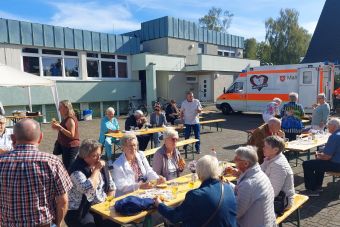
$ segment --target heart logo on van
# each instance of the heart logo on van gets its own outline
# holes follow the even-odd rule
[[[254,75],[250,77],[250,81],[252,85],[252,89],[258,89],[259,92],[263,87],[267,87],[268,85],[268,77],[265,75]]]

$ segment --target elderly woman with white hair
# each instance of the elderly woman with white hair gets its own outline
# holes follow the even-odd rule
[[[13,133],[13,129],[7,128],[6,127],[6,117],[0,115],[0,154],[7,152],[13,149],[13,143],[11,137],[11,136]]]
[[[102,150],[102,144],[95,140],[87,139],[81,142],[78,156],[71,166],[69,171],[73,186],[69,193],[69,202],[68,211],[65,217],[65,221],[68,226],[75,226],[79,227],[86,226],[117,226],[116,224],[106,219],[104,219],[99,215],[90,212],[91,205],[104,202],[108,196],[114,196],[114,194],[116,187],[108,170],[105,166],[105,162],[100,160]]]
[[[281,99],[276,97],[271,102],[267,104],[263,113],[262,114],[263,119],[266,124],[268,122],[270,118],[275,117],[275,116],[280,114],[280,110],[279,109],[282,102],[282,100]]]
[[[307,189],[306,193],[310,196],[319,196],[322,191],[322,185],[324,177],[325,172],[329,171],[334,172],[340,172],[340,118],[331,118],[327,125],[329,133],[331,133],[323,151],[324,152],[316,153],[316,159],[312,160],[304,161],[303,164],[304,173],[305,187]]]
[[[184,226],[188,227],[207,226],[227,226],[236,227],[236,199],[232,188],[229,183],[222,183],[219,179],[220,170],[217,158],[210,155],[206,155],[198,160],[196,169],[198,177],[202,183],[199,188],[192,190],[187,193],[183,202],[178,207],[169,207],[162,203],[162,201],[158,198],[155,199],[155,204],[160,214],[172,223],[177,223],[182,222]]]
[[[165,178],[157,174],[150,166],[143,152],[138,150],[138,142],[137,138],[135,134],[131,132],[132,133],[126,133],[121,139],[121,144],[123,152],[116,160],[113,165],[113,177],[117,187],[117,196],[123,195],[130,192],[140,189],[147,189],[152,188],[153,184],[152,185],[151,181],[156,180],[158,185],[165,182]]]
[[[292,93],[289,93],[289,99],[290,101],[288,103],[284,104],[281,110],[282,124],[282,128],[285,133],[286,139],[287,137],[290,141],[295,140],[297,135],[301,134],[303,127],[303,125],[301,119],[304,115],[304,109],[301,104],[297,104],[298,98],[298,94],[294,92],[290,92]]]
[[[153,158],[152,166],[155,172],[160,175],[164,177],[168,180],[171,180],[180,176],[180,173],[185,169],[185,161],[181,158],[180,153],[176,147],[176,144],[179,137],[177,131],[172,128],[168,128],[163,134],[164,141],[164,145],[158,149]]]
[[[230,167],[234,175],[239,177],[235,188],[235,192],[237,199],[237,218],[239,226],[276,226],[276,218],[274,210],[274,191],[270,181],[266,174],[261,169],[258,163],[256,148],[252,146],[247,146],[243,147],[239,147],[235,152],[234,161],[236,165],[236,169]]]
[[[111,137],[105,136],[105,134],[114,132],[119,129],[119,125],[117,119],[114,117],[115,111],[113,107],[108,107],[105,113],[106,113],[102,120],[101,121],[100,129],[99,142],[103,144],[104,145],[105,155],[108,161],[111,163],[112,157],[112,143],[116,143],[116,144],[120,141],[116,139]]]

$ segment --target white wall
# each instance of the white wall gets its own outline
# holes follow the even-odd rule
[[[0,62],[2,63],[18,69],[21,70],[22,70],[22,58],[21,56],[22,46],[16,45],[7,45],[1,44],[0,47]]]
[[[217,97],[221,95],[223,93],[223,89],[225,86],[226,90],[233,82],[233,80],[234,74],[226,74],[216,73],[213,78],[214,78],[213,84],[214,82],[213,91],[213,97],[214,101],[216,101]],[[216,75],[218,74],[219,76],[217,77]]]

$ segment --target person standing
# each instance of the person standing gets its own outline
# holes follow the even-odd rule
[[[324,93],[320,93],[317,97],[317,104],[313,105],[313,110],[314,108],[311,121],[312,119],[311,125],[312,129],[319,130],[323,130],[326,125],[328,118],[330,114],[330,108],[329,104],[325,102],[325,98],[326,98]]]
[[[42,134],[38,122],[32,119],[23,119],[14,126],[14,132],[12,139],[15,145],[14,150],[0,155],[0,226],[29,226],[50,227],[54,223],[58,227],[60,226],[68,208],[68,192],[72,187],[72,182],[60,159],[54,155],[39,151],[38,147],[42,139]]]
[[[154,111],[150,116],[150,123],[152,126],[153,127],[161,127],[167,124],[167,121],[164,112],[162,112],[161,107],[162,106],[158,103],[157,102],[154,106]],[[153,137],[154,147],[159,147],[160,145],[160,140],[162,136],[162,133],[160,132],[156,132],[158,133],[153,133]]]
[[[273,101],[267,104],[265,109],[263,113],[262,114],[263,119],[266,124],[270,118],[275,117],[275,116],[280,114],[280,113],[279,109],[282,102],[283,101],[279,98],[274,98]]]
[[[119,130],[119,125],[117,119],[114,117],[115,111],[113,107],[109,107],[106,111],[106,115],[101,121],[100,131],[99,142],[103,144],[104,145],[105,155],[109,164],[109,166],[112,162],[112,142],[116,144],[120,141],[115,138],[110,137],[106,137],[105,134],[114,132],[115,130]]]
[[[75,115],[71,102],[67,100],[59,102],[59,107],[58,109],[63,119],[61,123],[55,122],[55,121],[51,123],[52,128],[58,130],[58,136],[57,140],[59,143],[62,150],[62,159],[67,171],[76,158],[79,148],[80,144],[78,128],[78,121]]]
[[[194,131],[195,139],[201,140],[200,139],[200,132],[199,115],[202,111],[202,107],[200,102],[198,99],[194,99],[194,97],[193,92],[189,91],[186,95],[186,100],[183,101],[181,107],[181,117],[184,121],[185,127],[184,135],[187,140],[190,136],[192,128]],[[199,141],[195,143],[195,145],[196,153],[200,154],[200,141]],[[187,148],[187,144],[184,148],[185,149]]]
[[[331,134],[325,146],[324,151],[316,154],[316,159],[312,160],[304,161],[303,164],[304,176],[306,192],[310,196],[319,196],[322,189],[322,185],[324,177],[324,173],[328,171],[336,172],[340,172],[340,120],[336,118],[331,118],[327,124],[328,130]]]
[[[296,139],[297,135],[301,134],[302,128],[303,130],[303,125],[301,119],[304,115],[304,110],[302,106],[302,105],[297,103],[298,99],[298,94],[294,92],[290,92],[292,93],[289,93],[289,98],[290,102],[284,104],[281,110],[282,124],[282,128],[285,133],[286,138],[287,138],[291,141]]]
[[[0,115],[0,154],[3,153],[10,151],[13,148],[12,143],[11,135],[13,134],[13,130],[9,128],[6,128],[6,117]]]

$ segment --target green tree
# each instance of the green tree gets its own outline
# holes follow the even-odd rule
[[[244,41],[245,54],[245,58],[252,59],[257,59],[257,43],[255,38],[249,38]]]
[[[210,30],[212,30],[220,32],[227,32],[230,26],[234,14],[233,14],[227,10],[224,11],[220,8],[213,7],[208,11],[207,15],[206,15],[201,18],[199,18],[199,25]]]
[[[307,30],[299,26],[298,21],[299,13],[294,9],[280,9],[280,16],[275,20],[272,18],[267,19],[265,23],[266,33],[266,40],[269,44],[271,49],[271,59],[272,63],[277,64],[294,64],[300,62],[300,57],[304,56],[307,50],[311,37]]]
[[[272,64],[271,55],[271,46],[269,45],[265,42],[259,42],[261,43],[257,43],[256,48],[256,56],[260,61],[261,65],[265,65]]]

